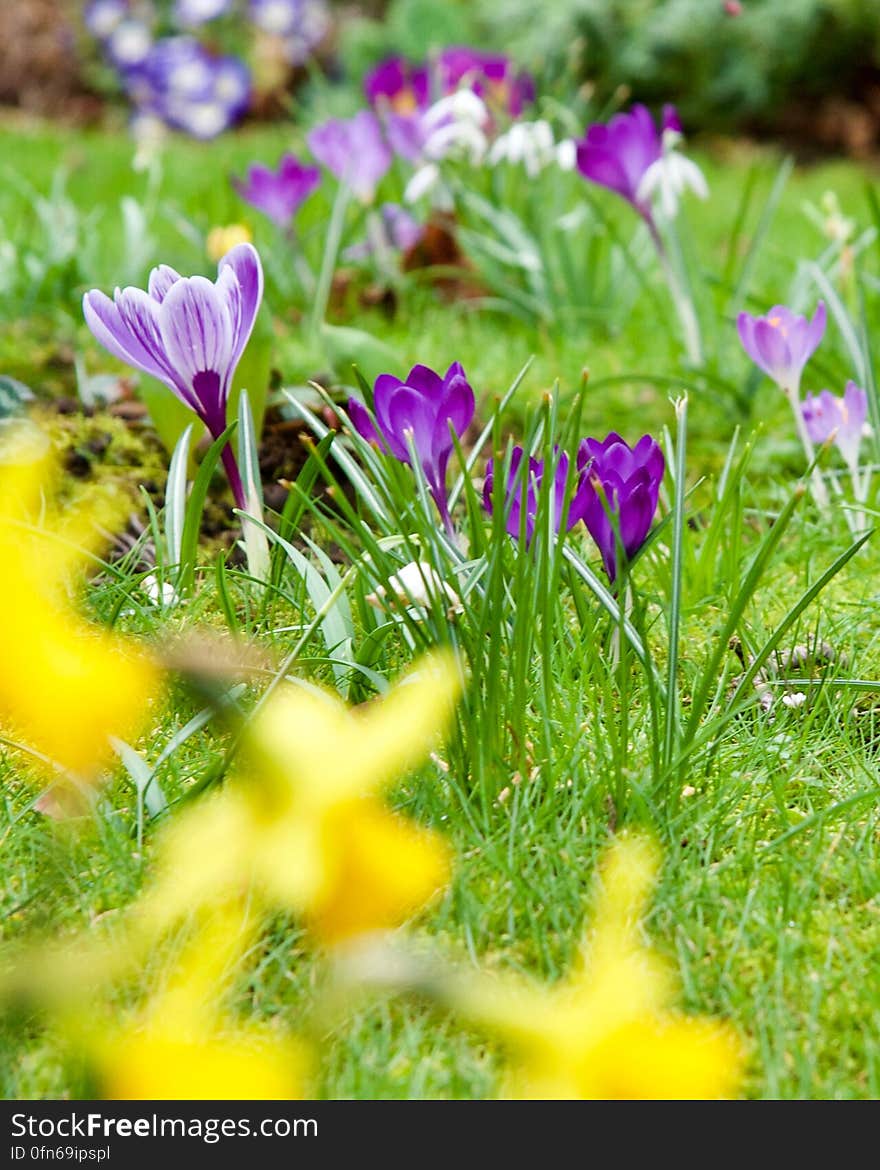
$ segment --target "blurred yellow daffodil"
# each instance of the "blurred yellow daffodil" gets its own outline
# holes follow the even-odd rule
[[[5,619],[0,626],[0,727],[9,736],[24,742],[73,775],[90,779],[110,754],[110,735],[128,739],[142,722],[147,702],[158,686],[160,672],[134,643],[88,622],[80,615],[70,596],[71,579],[83,565],[97,533],[97,522],[107,521],[106,506],[84,505],[63,516],[49,498],[53,463],[46,438],[26,424],[6,424],[0,443],[0,607]]]
[[[253,934],[239,908],[229,904],[215,908],[190,942],[167,983],[133,1022],[120,1028],[80,1030],[79,1045],[85,1043],[98,1093],[107,1100],[281,1100],[304,1098],[311,1062],[306,1046],[301,1041],[264,1026],[246,1026],[224,1022],[218,1006],[236,971],[239,960]]]
[[[206,239],[206,252],[209,259],[213,262],[218,263],[234,247],[239,244],[252,242],[252,233],[246,225],[241,223],[235,223],[227,225],[214,227],[209,232]]]
[[[594,909],[593,922],[572,973],[553,988],[486,977],[456,980],[451,1002],[464,1016],[498,1035],[510,1053],[507,1094],[522,1099],[719,1099],[735,1094],[743,1074],[744,1048],[730,1026],[709,1017],[688,1017],[669,1008],[675,989],[669,970],[639,937],[639,918],[657,870],[657,851],[645,837],[620,838],[608,853]]]
[[[459,668],[452,655],[440,652],[426,656],[383,697],[363,707],[350,709],[334,695],[289,683],[280,685],[248,728],[243,771],[220,793],[201,802],[170,825],[160,856],[157,884],[144,903],[142,921],[147,929],[157,930],[222,893],[251,888],[266,906],[287,908],[301,914],[317,938],[330,943],[363,932],[394,927],[417,910],[448,882],[451,852],[441,836],[388,809],[378,794],[424,756],[450,719],[459,690]]]

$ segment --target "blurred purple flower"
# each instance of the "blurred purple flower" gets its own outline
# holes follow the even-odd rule
[[[123,72],[140,67],[147,59],[153,48],[153,34],[149,26],[138,19],[128,16],[116,24],[104,42],[105,52],[116,69]]]
[[[630,112],[614,115],[608,124],[594,123],[588,127],[584,138],[576,142],[578,169],[585,178],[617,193],[625,199],[652,225],[653,219],[650,200],[639,196],[639,188],[646,173],[663,155],[662,131],[670,130],[681,133],[681,124],[673,105],[664,106],[661,127],[659,132],[650,111],[642,104],[635,104]]]
[[[232,0],[175,0],[173,12],[174,20],[180,25],[193,27],[201,25],[227,13],[232,6]]]
[[[808,393],[801,408],[807,431],[812,442],[818,445],[832,438],[850,469],[857,469],[860,444],[864,433],[867,414],[867,393],[851,380],[846,383],[844,395],[839,398],[826,389],[816,396]]]
[[[459,362],[454,362],[443,377],[424,365],[413,366],[404,382],[389,374],[379,375],[374,386],[375,423],[364,405],[353,397],[348,403],[349,417],[360,435],[403,463],[410,464],[410,442],[447,531],[453,532],[445,485],[448,462],[454,447],[449,424],[460,437],[471,423],[475,409],[474,393]]]
[[[524,453],[522,446],[515,446],[512,452],[505,494],[506,531],[514,538],[520,538],[524,524],[526,545],[530,545],[533,536],[540,492],[545,470],[544,461],[529,457],[527,471],[521,470]],[[564,517],[565,494],[569,468],[569,456],[563,451],[558,457],[553,469],[552,524],[557,535],[565,520],[565,530],[570,531],[583,516],[582,498],[579,491],[575,491]],[[490,460],[487,465],[483,491],[483,503],[489,514],[493,513],[494,479],[494,461]],[[525,486],[525,507],[522,499]]]
[[[213,55],[196,39],[190,35],[161,38],[154,44],[142,62],[126,72],[126,88],[138,111],[154,114],[170,126],[200,139],[209,139],[224,131],[241,117],[248,107],[251,91],[250,73],[245,63],[235,56],[218,57]]]
[[[280,162],[276,172],[261,164],[251,164],[245,181],[233,179],[233,186],[242,199],[265,214],[280,228],[286,227],[301,205],[314,191],[320,183],[321,174],[319,168],[303,165],[293,154],[286,154]]]
[[[387,250],[405,252],[416,245],[423,237],[425,228],[399,204],[383,203],[379,209],[380,238],[376,240],[369,239],[353,245],[345,250],[344,257],[350,260],[361,260],[383,247]]]
[[[200,275],[184,277],[165,264],[151,270],[147,292],[137,288],[116,289],[112,300],[98,289],[86,293],[82,304],[86,323],[100,344],[118,359],[164,382],[175,396],[197,415],[214,439],[225,430],[228,400],[232,377],[248,341],[262,299],[263,275],[259,255],[250,243],[236,245],[220,262],[215,283]],[[248,508],[233,449],[227,444],[222,457],[238,508]]]
[[[101,41],[106,41],[128,13],[129,7],[128,0],[92,0],[85,7],[83,15],[84,24],[91,34]]]
[[[330,119],[310,131],[307,136],[307,143],[315,157],[342,182],[346,183],[355,195],[364,202],[371,202],[378,183],[388,171],[392,161],[391,151],[383,136],[380,123],[374,112],[363,110],[350,119]]]
[[[774,306],[765,316],[756,317],[744,312],[740,313],[737,320],[739,336],[746,353],[770,378],[794,400],[798,397],[802,372],[807,362],[821,341],[826,327],[826,311],[824,302],[820,301],[811,321],[781,305]]]
[[[306,61],[327,32],[330,25],[330,13],[325,0],[250,0],[249,11],[250,18],[254,25],[266,34],[281,38],[285,57],[291,64],[298,65]]]
[[[437,60],[437,69],[440,93],[444,95],[451,93],[464,85],[482,98],[493,113],[503,113],[515,118],[521,114],[525,106],[532,103],[535,98],[534,80],[526,72],[517,72],[516,67],[508,56],[483,52],[466,46],[450,46],[442,51]]]
[[[364,83],[365,96],[372,107],[380,112],[390,111],[403,116],[410,116],[426,109],[430,102],[429,72],[426,66],[412,63],[400,56],[393,56],[382,61],[365,76]]]
[[[610,582],[614,583],[618,574],[617,547],[614,518],[619,529],[620,544],[627,559],[631,558],[645,542],[656,511],[665,467],[664,455],[657,442],[646,433],[632,449],[618,434],[612,432],[603,440],[585,438],[579,446],[577,464],[584,477],[578,489],[578,503],[586,526],[599,550]]]

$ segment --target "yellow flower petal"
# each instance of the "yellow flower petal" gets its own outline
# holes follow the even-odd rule
[[[129,740],[137,731],[160,678],[157,669],[134,643],[81,619],[67,593],[69,571],[85,557],[72,538],[83,535],[93,519],[85,509],[71,519],[38,525],[43,506],[43,485],[49,481],[50,461],[26,432],[19,448],[4,447],[0,476],[0,610],[5,615],[0,631],[0,724],[10,737],[23,740],[71,772],[86,778],[111,756],[110,735]]]
[[[117,1035],[99,1070],[100,1093],[103,1098],[113,1100],[275,1100],[302,1099],[306,1094],[305,1082],[309,1063],[304,1049],[291,1041],[253,1031],[240,1031],[201,1038],[175,1037],[157,1029]]]
[[[325,829],[327,854],[336,863],[328,868],[326,888],[308,910],[308,919],[317,935],[325,942],[333,943],[357,933],[394,927],[418,910],[449,881],[451,869],[451,850],[442,837],[382,808],[378,803],[366,800],[340,808],[328,819]]]

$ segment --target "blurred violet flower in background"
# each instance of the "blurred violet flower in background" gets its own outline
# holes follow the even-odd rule
[[[786,394],[792,410],[796,429],[808,463],[813,463],[815,451],[800,402],[800,383],[805,365],[823,339],[826,325],[826,311],[824,302],[820,300],[811,321],[782,305],[773,306],[766,315],[757,317],[744,312],[739,313],[737,324],[740,340],[747,354],[777,385]],[[814,466],[811,477],[813,495],[820,508],[827,512],[829,504],[828,492],[819,469]]]
[[[361,260],[377,252],[406,252],[417,244],[424,236],[425,228],[400,205],[392,203],[383,203],[378,210],[378,214],[368,228],[375,224],[377,231],[376,236],[372,231],[368,232],[369,238],[347,248],[343,254],[346,260]]]
[[[193,27],[197,27],[229,12],[232,7],[233,0],[175,0],[173,11],[173,18],[179,25]]]
[[[739,313],[737,324],[740,339],[747,355],[785,392],[797,401],[803,369],[823,338],[826,325],[826,311],[824,302],[820,301],[811,320],[794,313],[785,306],[775,305],[766,315],[757,317],[744,312]]]
[[[370,105],[380,113],[390,111],[402,116],[410,116],[426,109],[430,103],[429,71],[425,65],[411,63],[401,56],[393,56],[382,61],[365,76],[364,83],[364,93]]]
[[[249,11],[251,22],[264,33],[280,38],[283,42],[286,59],[292,64],[299,65],[306,61],[329,30],[331,20],[328,7],[324,0],[250,0]]]
[[[404,382],[390,374],[379,375],[374,386],[375,424],[363,403],[352,397],[348,403],[348,414],[355,428],[362,437],[405,464],[411,464],[410,448],[411,444],[444,524],[450,534],[454,533],[446,492],[446,475],[449,459],[454,449],[449,423],[458,436],[462,436],[472,421],[475,409],[475,397],[460,363],[454,362],[443,377],[424,365],[413,366]]]
[[[629,560],[645,542],[656,512],[666,462],[658,442],[646,433],[632,449],[617,433],[612,432],[603,440],[585,438],[579,446],[577,464],[583,478],[578,490],[578,502],[585,524],[600,552],[609,581],[613,584],[618,574],[616,523],[623,552]]]
[[[108,58],[121,74],[124,83],[127,71],[139,67],[147,60],[154,44],[152,31],[148,25],[135,18],[127,17],[113,27],[104,43],[104,48]]]
[[[437,73],[439,80],[439,93],[448,95],[465,86],[482,99],[493,114],[502,113],[514,118],[519,117],[526,105],[531,104],[535,98],[535,85],[530,75],[518,70],[507,55],[487,53],[465,46],[450,46],[442,51],[437,60]]]
[[[523,447],[515,446],[512,452],[505,494],[506,531],[516,539],[520,538],[524,523],[526,544],[530,546],[534,531],[540,491],[545,472],[545,462],[528,456],[528,469],[524,472],[520,470],[524,456]],[[576,490],[569,504],[568,511],[564,516],[565,495],[569,469],[569,456],[563,451],[558,457],[553,471],[552,520],[553,530],[558,534],[563,525],[569,532],[583,516],[583,499],[580,489]],[[487,465],[483,491],[483,503],[488,513],[493,514],[494,476],[494,461],[490,460]],[[525,503],[522,497],[525,486]]]
[[[128,13],[128,0],[91,0],[84,9],[83,18],[85,26],[94,37],[103,42],[107,40],[116,28],[125,18]]]
[[[82,304],[86,323],[98,342],[118,359],[162,381],[203,422],[213,439],[226,429],[227,406],[233,375],[250,336],[263,294],[263,275],[259,255],[251,244],[243,243],[232,249],[220,262],[215,283],[200,275],[184,277],[165,264],[151,270],[147,292],[137,288],[116,289],[112,300],[98,289],[86,293]],[[233,450],[227,442],[222,457],[237,506],[247,511],[247,502]]]
[[[628,201],[653,228],[652,203],[644,192],[639,194],[640,187],[648,170],[664,156],[662,140],[650,111],[643,104],[635,104],[630,112],[616,114],[607,124],[595,123],[588,127],[584,138],[577,142],[577,168],[585,178],[615,192]],[[681,133],[681,123],[673,106],[668,105],[663,108],[661,131],[672,130]]]
[[[372,111],[362,110],[350,119],[330,119],[311,130],[307,136],[307,143],[314,156],[363,202],[372,202],[377,185],[387,172],[392,162],[392,153],[383,136],[379,120]]]
[[[163,38],[152,45],[146,57],[125,74],[126,89],[138,112],[151,114],[162,119],[169,126],[201,139],[213,138],[236,122],[247,111],[251,94],[250,72],[244,62],[234,56],[216,57],[194,38],[187,35]]]
[[[851,380],[846,383],[844,395],[839,398],[826,389],[818,395],[807,394],[801,409],[810,440],[817,445],[833,440],[851,472],[855,473],[858,467],[861,441],[866,431],[866,423],[868,402],[866,392]]]
[[[233,186],[243,200],[263,213],[281,229],[288,227],[292,218],[301,206],[320,184],[321,174],[319,168],[302,164],[293,154],[287,154],[281,159],[276,172],[259,163],[249,166],[245,180],[233,179]]]

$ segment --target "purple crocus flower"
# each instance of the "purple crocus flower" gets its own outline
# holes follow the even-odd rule
[[[303,202],[310,196],[319,184],[321,175],[319,168],[303,165],[293,154],[286,154],[281,160],[276,172],[260,164],[254,164],[248,169],[246,181],[233,179],[233,185],[241,198],[265,214],[280,228],[286,227]]]
[[[649,200],[639,197],[639,188],[647,170],[663,156],[662,132],[668,130],[681,131],[681,124],[673,105],[664,106],[661,127],[659,131],[649,110],[643,104],[635,104],[629,112],[616,114],[607,124],[595,123],[588,127],[584,138],[576,142],[578,171],[587,179],[615,192],[628,201],[649,224],[653,224],[652,210]]]
[[[512,452],[505,494],[506,531],[514,538],[520,538],[524,524],[526,545],[530,545],[533,536],[540,492],[545,473],[545,462],[530,456],[525,473],[521,468],[525,453],[522,447],[515,446]],[[565,515],[565,495],[569,469],[569,457],[564,451],[558,457],[553,468],[552,522],[554,531],[558,534],[564,519],[566,531],[570,531],[582,517],[583,511],[580,491],[575,491]],[[494,479],[494,461],[490,460],[487,465],[483,491],[483,503],[489,514],[493,513]]]
[[[128,13],[128,0],[93,0],[85,6],[83,17],[86,28],[97,38],[101,41],[106,41]]]
[[[175,0],[173,15],[176,22],[180,25],[196,27],[215,19],[227,13],[232,5],[232,0]]]
[[[86,293],[83,302],[84,319],[97,340],[116,358],[164,382],[175,396],[198,416],[214,439],[225,431],[228,399],[233,375],[250,336],[263,294],[263,274],[259,255],[251,244],[243,243],[230,250],[220,261],[215,283],[200,275],[185,277],[166,264],[151,270],[147,292],[137,288],[116,289],[112,300],[98,289]],[[247,502],[231,446],[225,446],[223,460],[238,508],[247,509]]]
[[[814,444],[822,444],[832,438],[851,471],[857,468],[860,444],[864,433],[867,414],[867,393],[851,380],[846,383],[844,395],[839,398],[826,389],[816,396],[808,393],[801,408],[808,435]]]
[[[657,507],[660,487],[665,469],[664,455],[657,442],[646,433],[632,449],[617,433],[612,432],[603,440],[585,438],[579,446],[577,464],[584,477],[578,489],[579,505],[585,524],[600,552],[609,581],[613,584],[618,574],[616,523],[623,551],[627,559],[631,558],[643,544],[649,532]]]
[[[193,36],[164,37],[155,43],[141,63],[126,72],[126,87],[133,102],[140,111],[153,114],[170,126],[201,139],[211,139],[226,129],[243,115],[249,103],[251,90],[250,72],[244,62],[234,56],[217,57],[213,55]]]
[[[362,110],[350,119],[330,119],[310,131],[307,137],[308,146],[316,158],[341,181],[347,184],[357,197],[364,202],[371,202],[378,183],[387,172],[392,162],[392,153],[383,136],[380,121],[372,111]]]
[[[517,72],[514,64],[507,55],[487,53],[465,46],[451,46],[442,51],[437,60],[440,94],[449,94],[464,85],[481,97],[492,110],[504,113],[512,117],[519,117],[525,106],[535,100],[534,80],[526,72]]]
[[[382,61],[365,76],[364,83],[365,96],[372,107],[381,112],[390,111],[402,116],[410,116],[425,110],[430,103],[429,73],[426,66],[412,63],[400,56],[393,56]]]
[[[811,320],[794,313],[785,306],[776,305],[764,316],[756,317],[744,312],[739,313],[737,322],[740,339],[747,354],[789,396],[793,403],[797,402],[803,369],[822,339],[826,325],[826,311],[824,302],[820,301]]]
[[[453,362],[443,377],[424,365],[413,366],[404,382],[390,374],[382,374],[377,378],[374,389],[375,423],[364,405],[353,397],[348,403],[349,417],[360,435],[403,463],[410,464],[410,443],[413,448],[447,531],[453,532],[445,485],[448,462],[454,448],[449,424],[460,437],[471,423],[475,409],[475,397],[460,363]]]
[[[383,203],[379,209],[375,236],[350,246],[344,251],[344,258],[351,260],[361,260],[380,250],[406,252],[415,246],[424,236],[425,228],[399,204]]]

